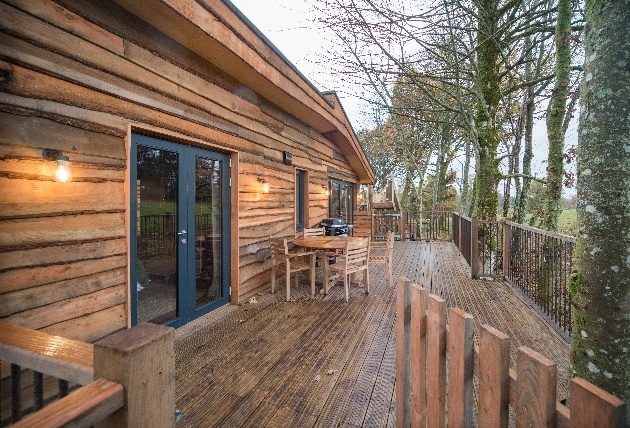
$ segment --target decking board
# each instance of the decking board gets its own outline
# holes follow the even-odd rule
[[[285,303],[283,293],[259,293],[253,303],[219,309],[208,321],[180,334],[176,340],[177,404],[183,415],[177,426],[272,427],[288,426],[311,427],[394,427],[395,339],[396,306],[394,288],[386,286],[384,265],[377,265],[370,270],[370,295],[365,295],[362,287],[351,287],[349,304],[343,302],[343,286],[334,286],[328,296],[310,297],[310,288],[305,284],[291,290],[293,301]],[[512,350],[523,345],[530,346],[558,363],[559,381],[559,396],[568,376],[569,346],[531,310],[516,291],[504,282],[470,280],[462,258],[451,243],[397,242],[394,251],[394,276],[405,275],[417,284],[422,281],[422,265],[432,267],[434,281],[430,291],[446,299],[449,307],[458,306],[475,316],[475,333],[481,324],[487,323],[511,336]]]

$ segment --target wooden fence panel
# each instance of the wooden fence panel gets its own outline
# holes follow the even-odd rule
[[[410,419],[412,427],[426,427],[426,422],[427,392],[426,393],[427,351],[427,324],[426,309],[427,303],[426,298],[427,294],[426,289],[414,284],[410,288],[411,308],[411,360],[410,364],[411,376],[410,394],[411,402],[411,412]]]
[[[449,312],[449,319],[450,327],[448,335],[448,422],[448,426],[453,428],[460,427],[472,427],[473,407],[473,356],[474,350],[473,333],[473,317],[458,308],[451,308]]]
[[[509,415],[509,374],[510,352],[510,340],[508,336],[492,327],[484,324],[480,329],[479,354],[484,356],[479,359],[479,403],[478,416],[479,426],[486,427],[507,427]]]
[[[556,390],[557,384],[555,363],[526,347],[519,347],[517,355],[517,384],[515,413],[517,426],[556,427]]]
[[[396,351],[396,382],[395,386],[396,412],[396,427],[400,428],[410,426],[410,385],[408,381],[410,378],[410,335],[411,313],[411,300],[410,295],[411,281],[404,277],[399,277],[397,284],[397,310]]]
[[[625,427],[627,406],[623,401],[581,378],[574,378],[571,382],[571,403],[570,407],[571,421],[571,427],[576,428],[584,428],[597,426],[612,427]]]
[[[431,369],[427,371],[427,398],[429,405],[427,411],[427,426],[430,427],[442,428],[446,426],[446,351],[446,301],[438,296],[432,294],[429,296],[428,307],[427,332],[428,347],[427,351],[428,367]]]
[[[570,409],[556,400],[556,364],[527,347],[518,348],[516,370],[510,368],[510,338],[490,325],[481,325],[478,348],[474,344],[472,316],[458,308],[449,309],[449,326],[446,320],[446,301],[435,295],[426,296],[426,288],[411,283],[407,278],[399,277],[397,284],[396,405],[396,427],[445,427],[447,421],[449,427],[471,427],[475,423],[481,427],[505,427],[515,422],[517,426],[576,428],[596,426],[604,428],[626,427],[626,403],[580,378],[572,379]],[[477,376],[479,387],[478,411],[475,418],[473,402],[473,376]],[[422,283],[430,284],[430,268],[422,277]],[[510,405],[513,410],[513,422],[509,418]]]

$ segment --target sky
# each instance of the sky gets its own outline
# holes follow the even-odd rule
[[[306,0],[230,0],[280,51],[320,92],[331,91],[336,91],[351,122],[355,129],[361,129],[361,112],[366,106],[356,97],[352,97],[352,89],[346,86],[323,66],[319,62],[319,55],[326,50],[327,40],[313,22],[312,1]]]
[[[309,0],[230,0],[279,50],[320,92],[335,90],[338,95],[354,129],[359,130],[366,121],[363,116],[368,106],[357,97],[352,96],[353,88],[346,86],[343,81],[327,70],[318,60],[320,54],[326,51],[326,45],[330,43],[329,38],[320,31],[313,20],[313,14]],[[546,164],[543,160],[547,158],[547,139],[545,123],[539,120],[534,126],[534,147],[533,174],[541,178],[546,177]],[[569,127],[565,141],[565,146],[577,145],[577,122],[575,118]],[[569,189],[564,192],[566,196],[574,194],[576,189]],[[575,168],[575,162],[571,167]]]

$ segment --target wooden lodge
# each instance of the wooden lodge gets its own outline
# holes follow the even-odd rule
[[[0,4],[0,36],[2,87],[0,98],[0,321],[89,343],[144,321],[179,327],[228,303],[238,304],[270,285],[269,237],[290,237],[328,217],[342,217],[351,224],[359,184],[372,184],[374,175],[335,92],[320,93],[228,0],[72,0],[3,0]],[[72,177],[68,182],[57,182],[52,170],[69,160]]]

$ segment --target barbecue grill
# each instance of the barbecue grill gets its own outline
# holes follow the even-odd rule
[[[328,236],[348,236],[349,232],[349,227],[345,224],[341,218],[326,218],[320,222],[319,227],[325,227],[325,234]]]

